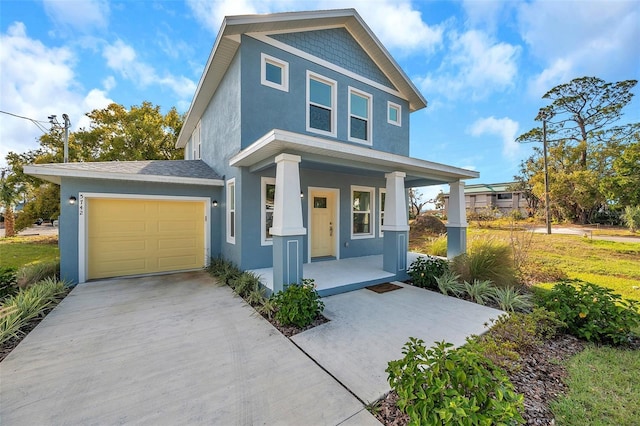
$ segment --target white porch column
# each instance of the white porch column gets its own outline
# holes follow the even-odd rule
[[[451,259],[458,255],[466,252],[466,233],[468,225],[466,219],[466,204],[464,191],[465,181],[456,181],[449,184],[450,188],[450,194],[447,215],[448,221],[446,225],[447,229],[447,257]]]
[[[398,279],[405,279],[407,266],[408,236],[409,227],[408,222],[406,192],[404,182],[406,173],[396,171],[385,175],[386,181],[386,190],[384,212],[384,224],[381,229],[384,233],[383,242],[383,270],[396,274]]]
[[[270,231],[273,237],[273,290],[275,294],[286,285],[300,282],[302,278],[303,252],[303,236],[307,233],[303,225],[302,208],[300,196],[300,188],[299,165],[302,157],[285,153],[279,155],[275,158],[276,166],[276,182],[273,219],[273,225]]]

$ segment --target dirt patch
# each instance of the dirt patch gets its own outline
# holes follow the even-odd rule
[[[525,412],[523,416],[527,425],[548,425],[554,423],[554,419],[549,407],[550,402],[566,391],[564,380],[567,376],[567,372],[562,362],[584,349],[585,343],[570,335],[560,335],[555,338],[546,342],[535,350],[521,357],[521,370],[516,373],[510,373],[509,377],[514,385],[516,392],[524,394],[524,400]],[[402,426],[408,423],[409,418],[397,408],[396,403],[398,396],[392,390],[374,406],[373,412],[377,419],[387,426]]]

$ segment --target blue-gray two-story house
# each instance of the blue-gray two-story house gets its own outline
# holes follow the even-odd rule
[[[325,269],[338,262],[367,256],[387,278],[404,278],[407,268],[408,228],[407,188],[449,183],[450,189],[448,232],[450,257],[466,249],[466,227],[463,179],[476,178],[479,173],[409,156],[410,113],[425,108],[427,102],[354,9],[225,17],[176,143],[185,150],[185,160],[50,164],[26,166],[25,172],[61,184],[60,248],[62,277],[77,283],[93,279],[199,269],[212,257],[222,256],[245,270],[258,270],[267,275],[265,285],[276,292],[285,284],[301,281],[310,262],[325,260]],[[369,284],[355,275],[348,288]]]

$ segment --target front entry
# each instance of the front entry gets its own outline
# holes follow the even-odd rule
[[[330,257],[337,257],[336,249],[336,245],[338,230],[338,225],[336,221],[337,215],[336,211],[337,205],[336,190],[324,189],[314,189],[309,191],[310,197],[309,203],[310,219],[310,248],[311,258]]]

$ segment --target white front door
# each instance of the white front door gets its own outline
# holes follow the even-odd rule
[[[310,233],[311,257],[336,256],[336,237],[338,229],[336,221],[336,196],[333,190],[310,190],[310,215],[311,231]]]

